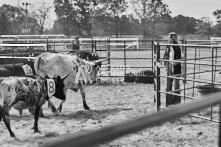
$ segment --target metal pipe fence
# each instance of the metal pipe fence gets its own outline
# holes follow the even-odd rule
[[[113,80],[111,79],[117,79],[121,82],[125,76],[131,72],[136,73],[140,72],[141,71],[148,70],[153,71],[153,63],[152,59],[153,51],[151,47],[152,47],[152,41],[150,40],[137,40],[136,44],[131,44],[131,39],[129,40],[118,40],[110,38],[103,39],[101,40],[92,40],[94,45],[95,51],[99,54],[100,58],[108,58],[107,64],[103,64],[103,68],[100,69],[100,77],[106,79],[104,78],[109,78],[108,82]],[[137,74],[134,74],[134,77],[139,77],[135,75]]]
[[[210,107],[211,113],[211,117],[206,117],[195,114],[190,114],[193,116],[216,122],[221,122],[217,119],[220,114],[215,114],[216,119],[215,120],[211,110],[213,110],[212,106],[216,105],[221,103],[220,95],[221,93],[219,93],[212,95],[202,96],[198,96],[196,92],[197,87],[202,83],[208,83],[214,85],[221,85],[221,81],[217,76],[217,72],[221,70],[219,65],[220,59],[220,53],[219,49],[221,46],[213,45],[204,45],[182,44],[177,45],[182,46],[184,51],[184,59],[179,61],[171,61],[174,62],[178,62],[183,64],[183,69],[185,69],[181,76],[182,77],[167,76],[162,72],[165,68],[160,64],[166,61],[161,58],[166,45],[173,46],[175,44],[155,43],[153,45],[151,41],[150,45],[153,49],[149,50],[146,43],[146,49],[138,50],[140,49],[132,49],[126,48],[126,41],[123,42],[123,48],[119,49],[115,49],[110,45],[107,44],[105,49],[99,50],[99,42],[94,41],[92,49],[98,52],[105,52],[104,54],[109,57],[108,65],[113,65],[115,61],[123,60],[122,64],[126,68],[123,68],[125,74],[127,71],[127,65],[131,63],[129,60],[144,60],[145,65],[149,62],[148,66],[137,66],[132,68],[149,68],[154,69],[155,73],[155,95],[157,99],[157,106],[158,110],[165,109],[169,110],[162,111],[149,115],[144,116],[138,119],[108,127],[83,135],[68,139],[48,145],[44,145],[48,147],[65,146],[69,147],[70,146],[91,146],[103,143],[110,140],[138,131],[155,126],[160,125],[165,122],[200,110],[205,108]],[[174,91],[166,92],[162,87],[161,81],[166,78],[179,79],[183,81],[183,86],[178,90],[182,92],[181,94],[174,94]],[[164,94],[171,94],[181,96],[184,104],[176,106],[170,107],[164,107],[162,99]],[[140,58],[134,57],[128,57],[128,52],[138,52],[143,51],[149,52],[150,57],[145,56]],[[113,52],[116,53],[114,56],[118,56],[120,51],[121,53],[120,57],[113,57]],[[221,146],[220,137],[219,138],[219,146]],[[206,48],[204,52],[202,48]],[[206,76],[206,80],[202,78]],[[112,67],[111,70],[115,70]]]
[[[154,47],[154,54],[156,81],[155,83],[157,88],[156,89],[157,106],[158,110],[165,108],[169,106],[166,102],[169,96],[174,98],[179,97],[181,98],[181,103],[188,102],[194,100],[198,100],[201,95],[207,94],[219,91],[221,91],[221,78],[218,72],[221,70],[219,63],[221,60],[220,56],[221,54],[221,45],[209,45],[187,44],[169,44],[159,43],[155,42]],[[174,46],[178,46],[183,47],[183,58],[179,60],[165,60],[162,56],[166,47],[171,47]],[[167,76],[165,67],[161,65],[163,62],[172,63],[170,62],[181,63],[183,70],[182,74],[178,75],[173,75]],[[217,109],[217,108],[211,106],[210,110],[203,110],[206,112],[194,114],[194,116],[205,118],[212,121],[218,122],[218,114],[212,110]],[[166,90],[166,86],[161,84],[163,81],[167,81],[169,79],[173,79],[173,81],[176,79],[182,82],[179,89],[168,91]],[[194,50],[188,49],[194,47]],[[207,116],[208,112],[210,114]],[[205,87],[207,88],[205,91]]]

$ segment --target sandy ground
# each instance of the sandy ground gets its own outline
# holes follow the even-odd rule
[[[47,106],[48,105],[44,105],[43,110],[45,115],[50,119],[42,118],[39,119],[39,128],[42,133],[35,133],[31,130],[34,121],[33,116],[29,114],[28,110],[24,111],[23,116],[19,116],[19,113],[15,110],[10,110],[11,126],[17,138],[11,138],[3,122],[0,123],[0,147],[13,147],[17,146],[22,147],[34,147],[72,135],[77,135],[99,129],[103,127],[133,119],[156,111],[156,106],[153,99],[154,93],[153,84],[143,84],[127,83],[125,84],[119,84],[115,85],[111,84],[105,85],[94,85],[88,86],[86,92],[87,102],[91,110],[89,111],[84,110],[83,107],[80,92],[74,93],[76,92],[69,91],[67,100],[64,105],[63,110],[60,116],[55,116]],[[102,147],[114,147],[118,146],[123,147],[150,147],[159,146],[166,147],[164,146],[172,147],[183,146],[187,147],[191,146],[208,147],[217,146],[218,142],[218,125],[219,124],[187,116],[174,121],[168,122],[158,126],[128,135],[118,139],[110,141],[104,144],[97,146]],[[54,99],[57,105],[61,101]]]

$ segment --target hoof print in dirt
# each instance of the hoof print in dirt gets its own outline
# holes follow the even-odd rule
[[[45,137],[49,137],[47,138],[54,137],[58,137],[60,135],[58,133],[54,132],[47,132],[45,135]]]

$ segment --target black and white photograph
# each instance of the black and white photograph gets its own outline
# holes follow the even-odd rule
[[[206,1],[198,0],[0,0],[0,147],[221,147],[221,0]]]

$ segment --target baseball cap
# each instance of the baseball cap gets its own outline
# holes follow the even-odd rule
[[[168,37],[172,37],[173,35],[177,36],[177,33],[174,32],[170,32]]]

